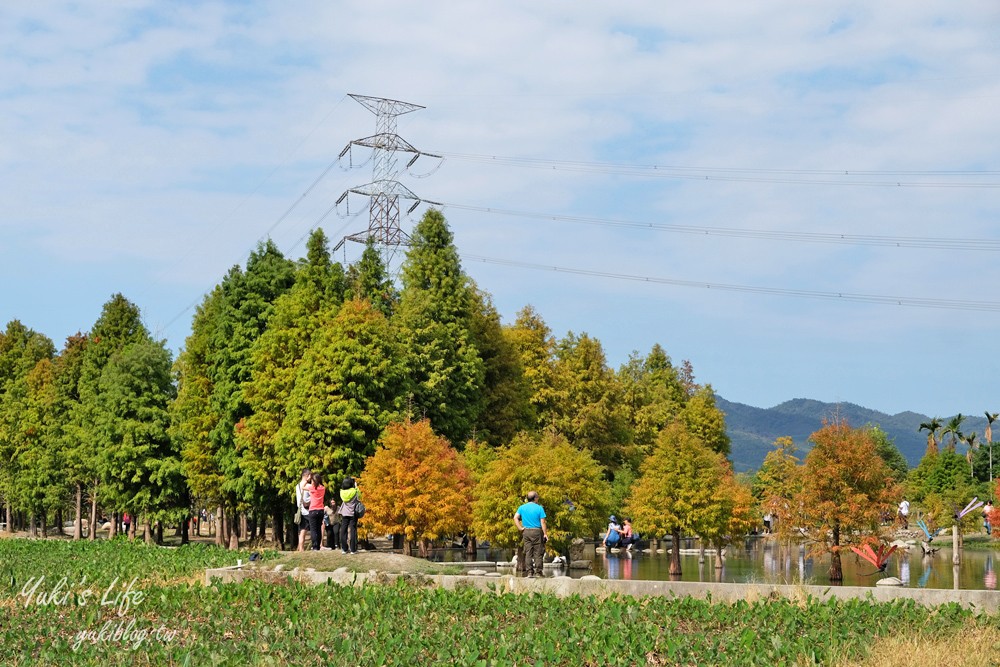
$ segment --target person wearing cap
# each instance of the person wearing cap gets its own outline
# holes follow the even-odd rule
[[[530,577],[543,576],[544,545],[548,538],[545,509],[540,505],[537,492],[530,490],[526,496],[526,502],[517,508],[514,518],[514,523],[522,537],[522,544],[525,560],[524,569]]]
[[[611,515],[609,518],[609,523],[607,532],[603,540],[603,543],[606,549],[609,549],[618,546],[621,538],[621,532],[622,530],[615,515]]]

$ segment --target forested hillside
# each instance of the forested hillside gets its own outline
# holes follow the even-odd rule
[[[921,424],[930,421],[930,417],[909,411],[891,415],[850,403],[829,403],[808,399],[794,399],[766,409],[728,401],[717,395],[717,403],[726,415],[727,432],[730,436],[734,466],[737,471],[753,470],[759,467],[776,438],[789,435],[802,452],[810,450],[809,436],[821,428],[824,419],[843,418],[852,426],[877,425],[887,433],[912,467],[918,464],[926,449],[927,434],[918,430]],[[982,435],[986,426],[986,418],[971,416],[962,421],[962,432],[967,433],[975,432]]]

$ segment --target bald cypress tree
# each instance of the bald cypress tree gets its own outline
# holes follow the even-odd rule
[[[412,391],[414,418],[427,417],[436,431],[453,442],[463,442],[469,438],[484,407],[484,364],[475,345],[472,323],[473,296],[467,276],[463,272],[451,233],[443,215],[434,209],[427,212],[414,230],[411,247],[403,264],[402,279],[403,286],[397,318],[406,344],[405,354]]]
[[[90,499],[90,540],[96,537],[98,506],[101,496],[101,487],[102,468],[99,453],[110,444],[108,433],[104,430],[100,404],[102,389],[100,385],[102,374],[113,356],[131,344],[149,340],[149,333],[142,321],[138,307],[120,294],[115,294],[104,306],[101,314],[90,331],[89,340],[83,351],[78,386],[79,402],[75,404],[71,415],[70,434],[76,444],[66,453],[79,477],[79,483],[88,488]]]
[[[21,457],[30,446],[33,439],[40,434],[40,424],[33,420],[29,406],[31,391],[29,377],[40,362],[50,359],[54,353],[54,346],[49,338],[30,329],[17,320],[12,320],[0,335],[0,494],[5,502],[8,522],[14,509],[26,509],[19,479],[24,464],[31,464],[27,461],[22,461]]]
[[[373,241],[369,240],[359,261],[351,266],[348,275],[349,291],[352,298],[369,300],[373,307],[387,317],[391,317],[396,308],[399,298],[399,294],[392,281],[384,262]]]
[[[323,314],[329,311],[336,312],[343,300],[346,287],[344,272],[340,264],[332,261],[325,234],[318,228],[309,236],[306,258],[299,263],[292,288],[277,298],[265,331],[253,344],[250,351],[251,379],[243,387],[250,414],[236,424],[236,444],[241,454],[242,470],[244,474],[241,496],[245,502],[264,508],[274,517],[277,526],[283,523],[282,517],[292,506],[280,473],[285,467],[277,452],[277,437],[286,417],[288,400],[295,382],[296,370],[323,322]]]
[[[179,446],[170,436],[168,407],[176,392],[170,374],[171,355],[162,342],[154,342],[149,336],[129,344],[111,356],[102,373],[98,385],[96,424],[101,446],[97,454],[103,501],[106,509],[144,517],[147,523],[154,521],[181,520],[187,517],[187,508],[181,506],[186,488],[181,466]]]

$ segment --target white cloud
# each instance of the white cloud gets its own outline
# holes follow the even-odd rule
[[[299,196],[350,139],[373,133],[373,117],[344,95],[349,92],[396,97],[428,106],[398,120],[401,134],[422,150],[589,161],[765,169],[935,170],[996,168],[999,53],[994,44],[1000,10],[992,3],[860,3],[501,3],[316,2],[299,3],[20,3],[0,9],[0,25],[9,39],[0,53],[0,167],[6,208],[0,219],[0,278],[5,286],[0,318],[21,317],[58,339],[96,317],[111,267],[150,301],[139,305],[160,324],[216,281]],[[938,412],[978,410],[998,369],[982,346],[997,327],[997,315],[876,307],[637,284],[466,263],[509,320],[523,303],[534,303],[557,332],[587,330],[604,340],[612,362],[659,340],[731,399],[752,401],[805,395]],[[997,238],[995,189],[889,188],[675,180],[492,165],[449,158],[431,178],[406,182],[427,199],[532,211],[718,227],[884,235]],[[948,298],[987,299],[999,276],[993,254],[794,243],[648,232],[492,215],[447,208],[462,252],[547,264],[721,283]],[[368,168],[331,174],[273,234],[284,248],[294,245],[345,188],[369,180]],[[947,397],[923,390],[926,358],[945,359],[974,371]],[[975,321],[977,336],[960,337],[952,321]],[[364,225],[334,217],[323,222],[328,231]],[[25,281],[26,260],[51,280]],[[189,316],[166,333],[180,345]],[[995,174],[958,179],[999,183]]]

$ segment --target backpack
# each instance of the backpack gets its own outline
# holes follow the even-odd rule
[[[358,519],[362,518],[366,512],[366,508],[364,504],[360,500],[356,500],[354,508],[354,516]]]

